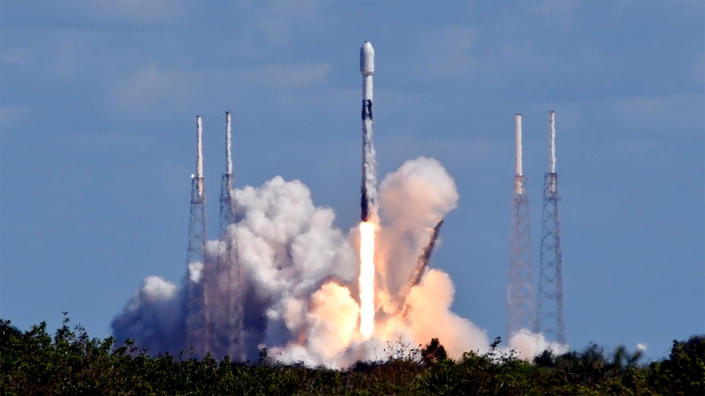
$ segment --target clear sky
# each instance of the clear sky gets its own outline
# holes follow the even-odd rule
[[[380,177],[420,154],[437,158],[455,179],[460,193],[459,208],[448,215],[432,265],[450,272],[457,288],[454,310],[488,331],[489,336],[504,335],[513,161],[513,113],[524,113],[525,164],[532,215],[534,255],[538,259],[542,181],[546,168],[547,110],[556,110],[566,329],[570,345],[580,349],[592,341],[608,346],[647,343],[649,358],[664,357],[672,341],[705,331],[705,1],[641,2],[299,2],[178,3],[164,2],[0,2],[0,315],[22,328],[44,320],[55,329],[64,310],[96,336],[110,335],[110,322],[147,275],[155,274],[178,283],[185,272],[189,190],[194,164],[195,114],[204,115],[209,232],[216,236],[219,177],[224,168],[222,139],[225,109],[233,112],[236,185],[258,185],[276,175],[301,180],[310,187],[315,203],[336,209],[336,224],[346,231],[359,217],[360,101],[359,46],[369,39],[376,48],[375,135]]]

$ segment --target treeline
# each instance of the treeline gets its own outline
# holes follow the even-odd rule
[[[350,394],[603,394],[670,394],[705,395],[705,336],[695,336],[685,341],[674,341],[669,357],[649,364],[640,364],[640,352],[631,353],[621,346],[608,356],[598,345],[590,345],[585,349],[556,356],[546,351],[529,364],[512,356],[502,356],[496,348],[500,341],[496,339],[490,352],[483,354],[467,353],[457,361],[450,360],[436,338],[418,350],[409,350],[397,345],[386,362],[360,363],[347,370],[341,371],[322,368],[308,368],[301,365],[282,365],[269,362],[265,350],[257,364],[232,363],[227,359],[217,361],[209,356],[199,360],[180,356],[165,355],[152,357],[131,343],[116,347],[112,338],[91,338],[81,326],[72,327],[66,317],[63,326],[50,335],[44,322],[23,333],[8,321],[0,319],[0,394],[12,395],[53,394],[164,394],[168,395],[191,394],[321,394],[325,395]]]

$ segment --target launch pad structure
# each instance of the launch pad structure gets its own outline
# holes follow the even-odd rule
[[[235,204],[233,195],[234,181],[233,163],[231,150],[232,144],[232,130],[231,123],[232,117],[230,112],[226,112],[225,142],[226,170],[221,179],[219,222],[220,228],[220,243],[224,250],[219,259],[219,268],[217,273],[226,273],[227,287],[218,289],[224,289],[226,294],[223,300],[228,302],[220,316],[226,323],[218,328],[226,329],[222,334],[214,334],[214,342],[218,342],[220,347],[215,350],[227,355],[236,360],[244,359],[243,353],[244,349],[242,335],[243,324],[242,287],[240,266],[238,258],[238,249],[237,240],[229,236],[228,227],[236,222]]]
[[[185,280],[185,301],[186,321],[185,325],[186,335],[186,345],[196,356],[203,356],[209,350],[208,321],[206,314],[207,298],[204,288],[205,282],[201,279],[206,262],[205,254],[206,232],[205,203],[205,194],[203,172],[203,151],[202,128],[202,117],[197,115],[197,151],[196,174],[191,177],[190,217],[188,231],[188,239],[187,258],[188,268]]]
[[[235,213],[233,209],[233,201],[232,192],[234,185],[233,165],[231,149],[232,145],[232,128],[231,126],[232,116],[230,112],[226,112],[225,143],[226,167],[225,173],[221,176],[219,223],[221,237],[227,233],[227,227],[231,224],[235,223]]]
[[[540,271],[537,304],[537,315],[535,331],[543,333],[561,343],[565,343],[565,329],[563,317],[562,253],[561,248],[558,203],[560,199],[557,186],[558,176],[556,169],[555,138],[555,111],[549,111],[549,172],[544,175],[544,184],[540,254]]]
[[[242,284],[238,255],[238,246],[231,227],[237,220],[231,147],[231,113],[225,112],[225,172],[221,178],[219,222],[220,230],[218,245],[209,245],[206,253],[206,240],[205,189],[203,171],[203,125],[201,116],[196,116],[197,132],[197,148],[196,171],[191,177],[190,212],[187,256],[188,270],[184,280],[184,323],[185,345],[194,356],[203,357],[209,352],[219,357],[228,356],[236,360],[244,359],[243,330],[244,313]],[[565,343],[565,330],[563,318],[562,260],[558,211],[558,196],[555,148],[555,112],[549,111],[549,172],[544,175],[544,184],[538,292],[535,292],[532,259],[529,201],[526,191],[526,180],[523,169],[522,114],[516,113],[515,120],[516,167],[512,197],[512,212],[507,297],[508,317],[507,334],[508,338],[523,329],[540,332],[561,343]],[[360,245],[360,333],[368,339],[374,331],[374,235],[378,217],[376,159],[373,141],[373,105],[374,47],[368,42],[364,42],[360,54],[360,70],[362,74],[362,159]],[[440,219],[432,230],[428,243],[419,257],[408,282],[399,292],[399,310],[406,316],[406,300],[412,287],[418,285],[426,271],[443,219]],[[208,304],[224,300],[227,304]],[[217,254],[212,253],[217,246]]]
[[[185,344],[195,356],[202,357],[209,352],[218,357],[229,356],[237,361],[243,358],[242,331],[243,317],[240,269],[237,257],[237,244],[229,234],[228,227],[236,222],[236,217],[233,193],[234,186],[233,165],[231,151],[231,113],[225,112],[225,172],[221,178],[218,254],[206,254],[206,235],[205,190],[203,171],[202,117],[197,115],[197,151],[196,172],[191,178],[190,218],[188,232],[188,248],[187,252],[188,270],[184,280],[185,286],[184,306],[185,310]],[[209,301],[226,301],[226,304],[208,304]]]
[[[509,282],[507,292],[508,322],[507,336],[511,336],[522,328],[531,329],[535,328],[535,300],[534,295],[530,230],[529,203],[525,188],[526,179],[523,173],[522,130],[522,114],[515,114],[516,168],[512,201],[512,218],[510,238]]]

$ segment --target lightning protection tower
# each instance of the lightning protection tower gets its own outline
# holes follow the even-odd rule
[[[191,349],[196,356],[203,356],[209,349],[209,341],[207,323],[205,283],[205,244],[206,240],[205,219],[205,197],[203,171],[202,117],[197,115],[197,151],[196,174],[191,176],[191,188],[190,217],[188,233],[188,247],[187,254],[188,268],[185,280],[185,310],[186,314],[185,327],[185,340],[187,349]]]
[[[549,111],[549,172],[545,174],[544,183],[541,242],[540,249],[540,270],[537,305],[537,313],[536,330],[541,332],[561,343],[565,343],[565,331],[563,317],[562,259],[560,243],[559,221],[557,181],[555,145],[555,111]]]
[[[231,113],[226,111],[225,140],[226,168],[221,180],[219,223],[220,227],[220,244],[222,252],[218,260],[218,267],[216,272],[220,278],[215,280],[217,284],[217,289],[221,294],[217,300],[224,302],[217,307],[218,311],[214,315],[219,322],[213,335],[214,351],[222,355],[228,355],[233,360],[241,360],[243,351],[242,338],[243,316],[241,282],[237,250],[237,244],[233,237],[228,233],[228,226],[236,222],[236,215],[234,209],[234,198],[232,194],[234,186],[233,164],[231,150]]]
[[[227,232],[228,225],[235,223],[235,213],[233,209],[232,189],[234,188],[233,166],[231,150],[231,112],[226,112],[225,144],[226,164],[226,170],[221,179],[220,204],[220,234],[222,238]]]
[[[522,114],[515,114],[516,165],[516,172],[514,180],[511,233],[510,240],[509,283],[507,293],[508,315],[508,337],[523,328],[532,330],[535,326],[535,301],[534,294],[529,219],[529,203],[525,188],[525,178],[523,174],[522,153]]]

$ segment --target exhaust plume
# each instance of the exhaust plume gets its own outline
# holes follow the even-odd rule
[[[286,181],[278,176],[257,187],[234,188],[233,210],[239,215],[223,237],[237,242],[236,258],[241,271],[243,318],[241,353],[250,361],[257,361],[261,346],[267,348],[269,359],[285,363],[302,362],[310,366],[323,365],[333,368],[346,368],[358,361],[376,361],[388,357],[383,354],[387,341],[399,341],[415,347],[437,337],[454,359],[468,351],[484,352],[490,347],[486,331],[451,311],[454,289],[451,278],[440,269],[428,269],[410,289],[406,300],[407,314],[401,315],[396,297],[404,285],[411,281],[419,257],[429,245],[428,229],[435,226],[457,205],[458,195],[454,181],[437,160],[421,157],[406,162],[395,172],[387,176],[380,186],[380,222],[377,227],[374,250],[376,265],[373,276],[374,298],[376,313],[369,338],[358,330],[361,307],[357,249],[362,242],[359,227],[353,227],[346,234],[333,226],[334,214],[333,209],[315,206],[308,188],[298,180]],[[154,355],[165,352],[177,353],[189,349],[184,323],[186,315],[183,302],[187,295],[186,290],[156,276],[150,276],[112,323],[113,333],[119,343],[130,337]],[[539,339],[523,336],[512,342],[527,357],[543,346]],[[218,280],[214,288],[228,287],[226,269],[207,264],[202,271],[215,271],[207,277]],[[206,262],[216,262],[224,252],[221,241],[213,240],[206,243]],[[234,353],[223,350],[210,352],[217,358]],[[225,304],[229,302],[210,299],[207,304]],[[228,293],[212,293],[218,297]]]
[[[359,277],[360,299],[360,332],[365,339],[368,339],[372,334],[374,330],[374,319],[375,315],[374,298],[374,288],[375,268],[374,263],[375,241],[375,224],[370,222],[363,222],[359,224],[360,236],[360,273]]]

